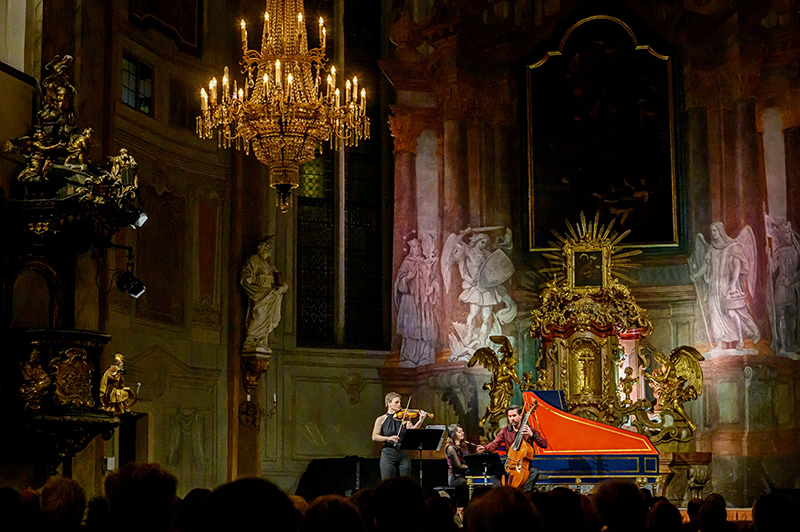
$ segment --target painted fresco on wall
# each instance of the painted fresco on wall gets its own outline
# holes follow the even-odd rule
[[[600,211],[603,225],[616,218],[617,228],[633,230],[626,246],[677,246],[678,239],[671,62],[670,58],[639,42],[629,27],[617,18],[600,16],[585,19],[568,30],[557,51],[548,52],[542,60],[528,67],[529,175],[529,244],[532,251],[550,249],[551,229],[562,226],[564,219],[577,220],[581,212],[592,213]]]
[[[772,336],[771,349],[780,356],[787,356],[796,360],[800,359],[800,314],[798,307],[800,307],[800,236],[792,227],[791,222],[765,214],[765,225],[769,244],[767,248],[768,260],[766,286],[767,305]]]
[[[756,287],[757,259],[756,242],[751,226],[745,226],[735,238],[728,236],[722,222],[713,222],[710,228],[711,241],[707,242],[703,234],[697,234],[694,253],[689,259],[690,276],[696,287],[702,317],[714,354],[758,354],[757,349],[745,349],[743,340],[752,338],[754,345],[761,339],[761,333],[751,314],[747,303],[752,300]]]
[[[397,307],[397,332],[402,338],[399,359],[399,367],[415,367],[434,363],[436,342],[438,331],[436,316],[441,294],[441,277],[439,271],[439,258],[436,250],[435,239],[431,234],[426,234],[419,238],[412,238],[407,241],[408,252],[398,271],[394,287],[394,302]]]
[[[502,326],[512,323],[517,314],[517,307],[505,285],[511,278],[515,270],[510,258],[513,247],[511,230],[501,226],[466,228],[457,234],[451,233],[444,244],[442,252],[442,276],[446,292],[451,291],[452,266],[457,265],[462,281],[462,290],[458,299],[465,306],[466,322],[452,321],[453,332],[449,333],[450,354],[449,362],[468,361],[477,349],[490,345],[489,336],[503,335]],[[492,242],[489,234],[505,230]]]

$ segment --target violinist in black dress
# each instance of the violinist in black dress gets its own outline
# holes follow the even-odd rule
[[[393,391],[385,396],[385,404],[388,412],[378,417],[375,422],[372,434],[372,440],[376,442],[384,442],[380,460],[381,479],[385,479],[394,476],[398,476],[398,469],[400,476],[409,476],[411,472],[411,461],[408,451],[400,450],[401,428],[405,422],[405,428],[415,429],[420,427],[429,414],[423,411],[419,411],[419,420],[414,424],[407,420],[403,423],[402,419],[396,419],[395,414],[402,411],[401,396]]]

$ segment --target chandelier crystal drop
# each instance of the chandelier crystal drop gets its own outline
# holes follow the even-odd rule
[[[328,142],[332,150],[357,145],[360,139],[369,138],[369,119],[366,115],[366,91],[362,88],[359,94],[358,78],[346,79],[344,96],[337,87],[337,73],[334,66],[327,68],[326,49],[326,31],[322,17],[318,26],[319,47],[309,50],[303,0],[267,0],[260,51],[249,49],[245,20],[240,22],[243,57],[241,61],[243,81],[232,80],[226,66],[219,87],[216,77],[210,81],[208,90],[200,89],[201,113],[197,118],[197,133],[201,138],[212,139],[216,129],[219,147],[253,150],[257,159],[270,168],[270,186],[276,189],[281,212],[288,212],[292,189],[299,186],[299,166],[314,158],[318,148],[321,154],[323,142]]]

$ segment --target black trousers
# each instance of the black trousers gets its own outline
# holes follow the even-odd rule
[[[411,460],[408,451],[397,449],[385,446],[381,451],[380,462],[381,480],[392,477],[397,476],[399,471],[399,476],[411,476]]]

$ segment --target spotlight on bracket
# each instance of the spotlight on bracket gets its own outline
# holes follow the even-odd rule
[[[145,292],[146,288],[142,282],[129,271],[124,271],[116,280],[116,286],[122,291],[127,291],[132,297],[137,298]]]
[[[144,225],[148,218],[147,214],[142,211],[131,211],[129,219],[129,224],[134,230]]]

